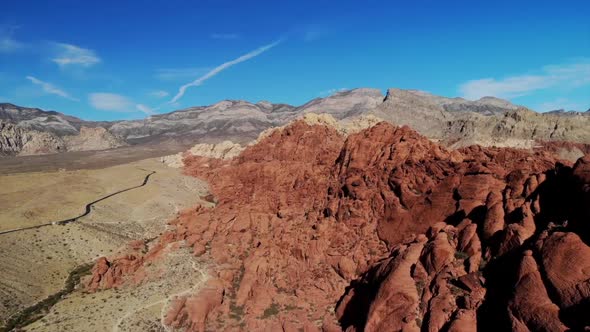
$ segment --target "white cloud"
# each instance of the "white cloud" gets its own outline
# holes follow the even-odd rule
[[[215,39],[229,40],[238,39],[239,37],[239,35],[235,33],[214,33],[210,35],[210,38]]]
[[[24,44],[13,39],[9,36],[0,36],[0,53],[11,53],[19,50],[23,48]]]
[[[241,56],[233,60],[224,63],[218,66],[204,75],[193,81],[180,87],[178,92],[175,96],[169,103],[174,103],[178,101],[184,94],[189,87],[198,86],[202,85],[205,81],[213,77],[228,68],[235,65],[248,60],[257,56],[274,47],[279,44],[283,40],[279,40],[272,43],[261,47],[255,50]]]
[[[148,115],[152,115],[156,113],[154,109],[150,108],[150,107],[143,104],[137,104],[136,107],[136,109]]]
[[[91,105],[95,108],[100,110],[120,112],[132,112],[136,109],[134,104],[131,100],[124,96],[116,94],[110,93],[91,93],[89,96],[89,101]]]
[[[16,26],[3,26],[5,27],[0,26],[0,53],[10,53],[18,51],[22,49],[26,46],[24,43],[18,41],[13,38],[14,31],[20,27]]]
[[[55,45],[58,49],[58,54],[51,60],[54,62],[61,67],[72,66],[90,67],[102,61],[96,54],[93,50],[83,48],[75,45],[63,43],[55,43]]]
[[[149,93],[150,96],[157,98],[163,98],[168,96],[170,94],[166,91],[162,90],[157,90]]]
[[[464,98],[473,100],[486,96],[493,96],[503,98],[513,98],[530,94],[536,91],[554,87],[569,88],[582,86],[590,83],[590,59],[584,59],[578,62],[560,65],[551,65],[543,67],[537,75],[519,75],[507,77],[502,79],[488,78],[473,80],[464,83],[459,86],[459,90]]]
[[[146,105],[138,103],[137,104],[131,99],[125,96],[117,94],[111,93],[104,93],[91,93],[89,96],[89,101],[92,106],[98,110],[120,112],[130,113],[132,112],[139,111],[147,115],[151,115],[155,114],[158,108],[152,108]]]
[[[211,68],[162,68],[156,70],[155,78],[165,81],[185,80],[192,78],[196,76],[202,75],[207,72]]]
[[[26,79],[30,80],[33,84],[41,86],[44,92],[62,97],[73,101],[79,101],[78,99],[74,98],[71,96],[66,92],[50,83],[40,80],[35,77],[31,76],[26,76]]]
[[[515,77],[509,77],[502,80],[498,80],[491,78],[482,79],[469,81],[460,86],[460,90],[464,98],[473,100],[488,96],[492,96],[502,98],[512,98],[525,95],[533,91],[550,87],[553,83],[545,77],[541,76],[517,76]]]

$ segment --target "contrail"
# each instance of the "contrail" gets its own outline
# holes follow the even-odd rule
[[[43,90],[47,93],[57,95],[64,98],[74,101],[78,101],[80,100],[71,96],[66,92],[60,89],[52,84],[38,79],[38,78],[31,76],[26,76],[26,79],[30,80],[32,83],[41,86]]]
[[[224,63],[218,66],[201,77],[190,83],[184,85],[180,87],[178,93],[174,97],[169,103],[174,103],[178,101],[184,94],[187,88],[194,86],[198,86],[204,83],[205,81],[221,72],[222,71],[232,66],[253,58],[270,49],[282,42],[282,39],[281,39],[272,43],[261,47],[257,49],[239,57],[235,59]]]

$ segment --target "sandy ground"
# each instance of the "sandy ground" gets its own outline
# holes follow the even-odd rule
[[[139,185],[150,171],[155,171],[146,186],[123,193],[96,204],[91,214],[72,224],[47,226],[42,228],[0,235],[0,326],[4,325],[6,318],[60,290],[70,271],[82,264],[90,262],[101,256],[109,256],[119,251],[131,240],[155,237],[167,227],[167,223],[182,209],[202,204],[210,204],[199,199],[207,193],[206,184],[194,178],[183,176],[179,170],[167,167],[156,158],[100,169],[65,171],[55,171],[0,175],[0,230],[32,225],[74,216],[82,212],[86,203],[106,194],[128,187]],[[96,307],[106,296],[115,298],[121,294],[100,293],[94,302],[76,292],[70,295],[72,302]],[[73,316],[66,320],[79,327],[73,330],[104,331],[103,326],[88,326],[89,318],[79,314],[81,321],[75,323]],[[191,285],[203,276],[191,266],[178,265],[179,275],[197,274],[185,281]],[[147,293],[140,296],[141,302],[163,300],[156,292],[151,295]],[[168,289],[161,296],[177,291],[176,285],[162,285],[157,288]],[[123,303],[119,308],[115,300],[112,307],[104,310],[129,310]],[[68,302],[61,301],[56,307],[67,306]],[[108,311],[102,312],[96,311],[97,315],[110,315]],[[178,287],[183,288],[185,284],[177,280]],[[34,329],[42,329],[42,325],[34,325]],[[141,296],[155,296],[145,299]],[[147,330],[141,328],[129,330]],[[94,316],[97,321],[101,316]],[[133,306],[129,301],[129,308]]]
[[[133,331],[168,331],[163,321],[171,303],[176,297],[187,296],[196,293],[208,278],[203,263],[196,260],[189,250],[185,248],[170,252],[150,268],[157,277],[153,277],[138,285],[133,285],[115,289],[104,290],[96,293],[88,293],[78,290],[70,294],[54,306],[46,316],[23,329],[26,331],[110,331],[114,332]]]
[[[5,175],[0,177],[1,186],[0,187],[0,230],[31,226],[64,219],[78,215],[84,212],[84,206],[89,202],[115,191],[140,184],[149,172],[138,168],[143,163],[136,163],[96,170],[92,170],[22,173]]]
[[[178,170],[170,168],[161,163],[157,158],[145,160],[101,169],[47,172],[35,172],[0,175],[0,231],[15,228],[31,226],[72,217],[82,213],[87,203],[112,192],[141,184],[145,176],[152,171],[156,171],[146,186],[118,195],[114,198],[97,204],[97,208],[102,207],[105,214],[109,209],[116,217],[120,211],[114,210],[112,205],[118,202],[117,208],[128,210],[139,220],[145,217],[162,217],[152,209],[162,209],[162,204],[173,205],[178,196],[193,195],[206,189],[193,178],[181,176]],[[87,217],[93,217],[93,213]],[[123,216],[128,217],[126,212]]]
[[[18,157],[0,157],[0,174],[8,174],[28,172],[39,172],[56,171],[62,169],[68,170],[89,169],[100,169],[112,166],[126,164],[142,160],[174,154],[178,152],[184,151],[194,145],[194,141],[180,143],[176,141],[170,140],[161,142],[158,144],[144,144],[128,146],[114,149],[98,151],[81,151],[69,152],[47,155],[24,156]]]

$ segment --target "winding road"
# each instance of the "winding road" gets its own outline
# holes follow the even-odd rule
[[[67,219],[56,221],[46,223],[38,225],[20,228],[0,231],[0,235],[3,235],[20,231],[35,229],[47,226],[56,225],[65,225],[76,221],[81,218],[86,216],[91,213],[93,205],[104,200],[119,194],[125,192],[145,186],[149,180],[150,176],[156,173],[156,171],[150,171],[152,172],[146,175],[143,181],[140,185],[120,190],[102,197],[89,203],[85,207],[85,212],[75,217]]]

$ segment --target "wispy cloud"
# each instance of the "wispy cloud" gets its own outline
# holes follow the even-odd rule
[[[142,104],[137,104],[136,107],[136,109],[148,115],[152,115],[156,113],[156,111],[150,107],[146,105]]]
[[[24,48],[26,45],[25,43],[18,41],[13,38],[14,32],[20,27],[16,26],[0,26],[0,53],[10,53],[18,51]]]
[[[95,108],[99,110],[119,112],[131,112],[135,111],[135,106],[133,102],[128,98],[124,96],[118,94],[110,93],[104,93],[101,92],[97,93],[91,93],[89,96],[89,103]]]
[[[152,97],[159,98],[163,98],[169,96],[169,93],[167,91],[161,90],[154,90],[156,91],[152,91],[148,94]]]
[[[57,55],[51,60],[63,68],[68,66],[72,66],[89,67],[97,64],[101,62],[101,60],[96,54],[93,50],[88,49],[80,47],[75,45],[64,43],[56,43],[54,44],[57,49]]]
[[[239,34],[233,33],[212,33],[210,36],[210,38],[214,39],[231,40],[237,39],[240,37]]]
[[[184,80],[192,78],[196,76],[202,75],[207,72],[211,68],[162,68],[156,70],[155,77],[160,80],[167,81],[171,81]]]
[[[503,98],[513,98],[530,94],[536,91],[554,87],[569,88],[582,86],[590,83],[590,59],[584,59],[575,63],[571,63],[559,65],[551,65],[543,67],[538,74],[530,75],[519,75],[506,77],[502,79],[486,78],[465,82],[459,86],[459,90],[463,97],[467,99],[478,99],[485,96],[493,96]]]
[[[189,87],[198,86],[202,85],[205,81],[213,77],[228,68],[235,65],[248,60],[255,57],[276,46],[281,43],[282,39],[261,47],[255,50],[241,56],[233,60],[224,63],[218,66],[204,75],[193,81],[180,87],[178,92],[170,102],[170,103],[174,103],[178,101],[184,94]]]
[[[26,80],[27,79],[33,83],[33,84],[38,85],[42,88],[45,93],[56,95],[73,101],[79,101],[78,99],[71,96],[66,92],[50,83],[40,80],[38,78],[31,76],[26,76]]]
[[[148,115],[156,114],[157,108],[152,108],[144,104],[136,103],[131,99],[125,96],[119,94],[111,93],[98,92],[89,94],[89,102],[91,106],[99,110],[116,112],[129,113],[139,111]]]

